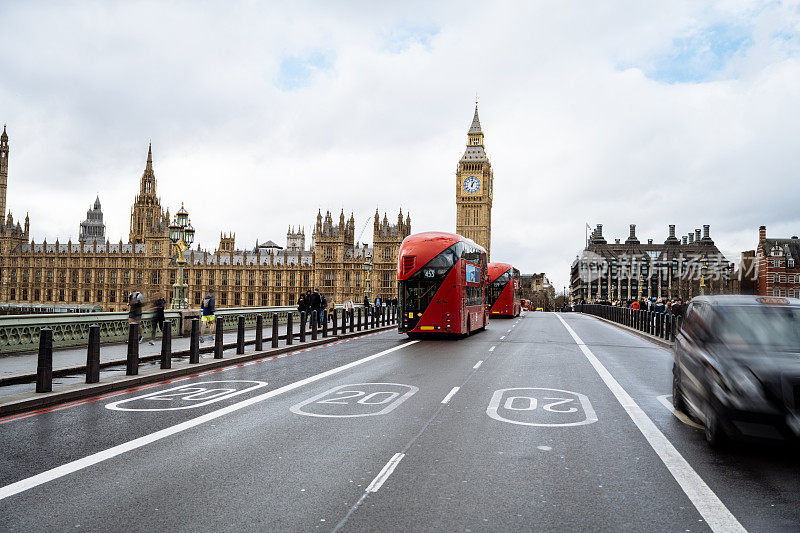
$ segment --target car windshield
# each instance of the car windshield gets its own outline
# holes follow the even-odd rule
[[[719,330],[718,335],[721,342],[737,349],[756,348],[766,348],[775,350],[800,352],[800,308],[794,307],[761,305],[763,306],[739,306],[721,307],[719,315]]]

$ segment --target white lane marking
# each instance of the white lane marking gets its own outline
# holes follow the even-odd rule
[[[658,401],[663,405],[680,421],[686,425],[695,428],[700,429],[704,429],[702,425],[698,424],[692,420],[685,414],[675,409],[672,403],[669,399],[672,395],[663,395],[657,397]]]
[[[521,425],[541,427],[567,427],[591,424],[597,422],[598,418],[587,396],[576,392],[557,389],[530,387],[501,389],[494,392],[486,411],[488,416],[498,421]],[[543,411],[556,414],[571,414],[579,412],[577,408],[564,405],[569,403],[577,399],[584,413],[584,419],[579,421],[559,422],[531,422],[509,419],[499,414],[500,407],[506,411],[520,415],[536,415],[540,412],[537,409],[539,403],[543,404]],[[506,401],[502,402],[503,398],[508,391],[522,391],[519,396],[507,396]],[[559,396],[572,394],[573,398],[553,397],[552,393],[563,393]],[[521,407],[514,407],[515,400],[523,400]],[[548,391],[549,397],[539,397],[542,391]],[[541,403],[540,400],[548,400]],[[557,406],[563,406],[556,410]],[[523,401],[528,400],[526,405]]]
[[[506,331],[508,332],[506,333],[509,333],[513,330],[510,329]]]
[[[505,336],[501,336],[500,339],[501,340],[505,339]]]
[[[348,418],[383,415],[392,411],[420,389],[416,386],[393,383],[365,383],[361,384],[351,384],[338,386],[323,392],[290,407],[290,411],[298,415],[333,418]],[[344,405],[343,410],[350,411],[363,409],[367,412],[344,414],[316,413],[304,410],[304,406],[312,410],[316,404],[327,404]],[[376,412],[369,412],[370,406],[385,406]],[[403,395],[396,391],[388,390],[392,388],[398,388],[403,391]],[[347,400],[356,398],[360,398],[352,403]],[[388,395],[383,398],[379,395]],[[375,391],[370,390],[377,387]],[[327,396],[331,397],[323,400]],[[376,402],[375,397],[379,398]]]
[[[108,410],[146,412],[180,410],[191,409],[211,404],[267,386],[268,382],[244,380],[230,380],[226,381],[211,381],[186,384],[176,387],[114,402],[104,405]],[[175,407],[123,407],[122,405],[138,401],[145,401],[147,400],[154,401],[152,405],[159,401],[170,402],[165,405],[182,401],[195,402],[188,405],[179,405]],[[204,386],[214,384],[239,384],[242,383],[254,383],[254,385],[241,390],[225,388],[209,388]]]
[[[451,390],[441,402],[443,404],[447,404],[460,388],[460,387],[456,386],[451,389]]]
[[[597,372],[622,406],[681,487],[684,492],[713,531],[735,532],[745,532],[746,530],[679,452],[635,402],[560,315],[556,315]]]
[[[386,355],[418,342],[414,340],[318,374],[211,412],[175,425],[121,444],[10,484],[0,488],[0,500],[14,495],[96,464],[191,428],[284,393]]]
[[[405,455],[402,453],[396,453],[389,461],[372,481],[365,490],[365,492],[370,492],[374,493],[378,491],[383,484],[388,478]]]
[[[493,352],[495,350],[496,346],[492,346],[491,348],[490,346],[489,352]]]
[[[473,367],[473,369],[477,369],[482,365],[483,361],[481,360],[480,359]]]

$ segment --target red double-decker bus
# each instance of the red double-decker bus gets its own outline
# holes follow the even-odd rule
[[[407,237],[401,244],[398,261],[398,286],[400,313],[397,330],[410,336],[427,333],[450,333],[464,335],[485,328],[488,322],[485,301],[487,255],[485,250],[471,240],[455,234],[438,232],[426,232]]]
[[[520,272],[510,264],[492,262],[488,266],[487,304],[490,308],[490,314],[494,317],[514,317],[519,316],[521,311],[520,288]]]

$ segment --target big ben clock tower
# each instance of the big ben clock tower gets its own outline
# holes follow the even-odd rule
[[[457,210],[456,233],[471,239],[484,248],[490,256],[491,226],[491,213],[493,193],[493,174],[490,163],[484,149],[483,134],[478,115],[477,100],[475,112],[468,134],[468,140],[465,152],[458,164],[456,175],[456,204]]]

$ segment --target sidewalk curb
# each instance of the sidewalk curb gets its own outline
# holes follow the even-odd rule
[[[106,393],[202,372],[302,349],[319,346],[342,340],[395,329],[397,325],[388,325],[382,327],[334,336],[330,336],[313,341],[309,341],[222,359],[217,359],[179,368],[147,370],[136,376],[125,376],[103,379],[98,383],[92,384],[81,383],[66,387],[62,390],[46,393],[38,393],[32,392],[9,396],[10,402],[0,398],[0,416],[8,415],[53,406],[61,403],[88,398]],[[236,347],[235,343],[230,347]]]
[[[628,326],[626,326],[598,316],[585,313],[579,313],[583,316],[594,318],[629,332],[660,346],[671,350],[674,346],[674,343],[655,337]]]

